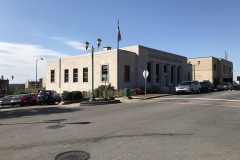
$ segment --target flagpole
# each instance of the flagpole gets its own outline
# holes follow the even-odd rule
[[[117,34],[117,90],[119,90],[119,32],[118,34],[119,30],[119,19],[117,22],[117,29],[118,27]]]
[[[118,29],[117,40],[117,51],[119,48],[119,19],[117,23],[118,27],[117,25]]]

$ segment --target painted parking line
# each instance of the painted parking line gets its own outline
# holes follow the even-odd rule
[[[187,97],[189,98],[155,98],[161,100],[167,100],[165,99],[170,100],[204,100],[213,101],[217,101],[232,102],[240,102],[240,100],[236,100],[226,99],[220,99],[206,98],[191,98]]]

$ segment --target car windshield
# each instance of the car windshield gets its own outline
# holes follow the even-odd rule
[[[24,96],[26,94],[19,94],[21,95],[17,95],[13,97],[13,99],[18,98],[20,98]]]
[[[206,82],[200,82],[201,85],[206,85],[208,83]]]
[[[183,83],[178,84],[182,86],[187,85],[191,85],[191,82],[181,82]]]
[[[39,95],[47,95],[45,94],[49,95],[50,93],[50,91],[41,91],[40,90]]]
[[[224,83],[220,83],[220,85],[229,85],[229,83],[227,82],[222,82]]]

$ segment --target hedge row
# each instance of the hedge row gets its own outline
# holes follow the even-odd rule
[[[62,94],[62,99],[63,101],[74,100],[82,99],[83,97],[83,95],[81,91],[71,91],[73,92],[64,91]]]

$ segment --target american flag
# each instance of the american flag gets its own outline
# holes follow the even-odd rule
[[[121,35],[119,25],[118,28],[118,41],[121,41]]]

